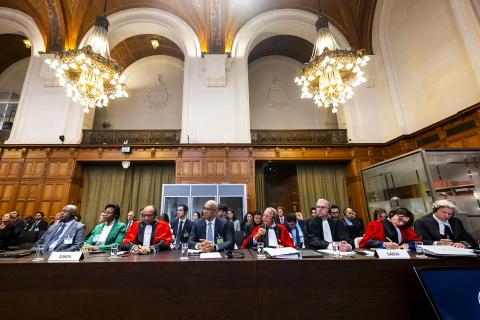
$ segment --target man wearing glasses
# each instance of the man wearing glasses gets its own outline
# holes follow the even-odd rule
[[[132,226],[128,229],[127,233],[122,243],[122,250],[127,250],[132,252],[132,253],[144,255],[156,252],[162,250],[169,250],[172,237],[170,226],[165,221],[156,220],[157,214],[157,210],[153,205],[148,205],[140,212],[141,221],[135,221]]]
[[[332,249],[332,242],[340,242],[339,247],[341,251],[348,251],[352,250],[352,242],[344,225],[340,220],[329,218],[330,202],[324,199],[319,199],[316,204],[316,215],[309,223],[305,242],[306,248],[321,249]]]
[[[200,250],[203,252],[230,250],[234,249],[234,228],[233,223],[229,220],[217,218],[218,207],[216,201],[210,200],[204,204],[204,213],[202,218],[195,221],[194,222],[188,241],[190,249],[195,249]]]

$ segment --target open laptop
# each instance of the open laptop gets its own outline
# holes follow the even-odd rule
[[[439,267],[437,268],[414,268],[417,275],[436,313],[439,320],[457,320],[480,319],[480,267],[465,268],[459,267]]]

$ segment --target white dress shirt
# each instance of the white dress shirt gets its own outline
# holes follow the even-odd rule
[[[58,236],[57,240],[51,243],[48,249],[48,251],[53,251],[56,246],[57,246],[58,240],[60,240],[61,239],[63,235],[75,220],[76,219],[71,219],[73,220],[68,221],[65,225],[64,229],[63,229],[61,234]],[[61,227],[60,225],[59,228],[58,227],[57,232]],[[61,223],[63,222],[58,222]],[[54,236],[55,238],[55,235]]]
[[[402,239],[403,241],[400,229],[397,227],[395,227],[395,228],[397,232],[398,240],[398,244],[402,243]]]
[[[329,225],[328,220],[323,220],[322,223],[323,231],[324,241],[326,241],[330,243],[333,242],[333,239],[331,230]]]
[[[101,233],[98,237],[96,244],[97,246],[100,245],[104,244],[112,228],[115,221],[115,220],[109,225],[108,226],[105,222]]]
[[[276,226],[275,222],[273,225],[268,228],[268,246],[271,247],[277,247],[278,245],[278,240],[275,231],[274,227]]]
[[[448,221],[443,221],[439,219],[433,214],[433,218],[437,221],[439,228],[439,232],[441,235],[445,235],[445,225],[449,226],[451,231],[452,229]]]
[[[143,242],[143,247],[150,247],[150,244],[152,232],[152,226],[150,223],[148,226],[147,224],[144,231]]]

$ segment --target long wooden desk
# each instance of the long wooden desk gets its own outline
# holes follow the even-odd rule
[[[17,259],[0,259],[0,314],[2,319],[219,319],[373,319],[434,319],[434,313],[413,271],[413,267],[454,266],[480,266],[480,259],[441,259],[381,260],[356,255],[352,258],[335,259],[326,257],[319,259],[287,260],[257,260],[253,252],[245,251],[245,259],[201,260],[197,257],[184,261],[179,261],[179,252],[163,252],[148,256],[131,256],[114,260],[101,256],[94,256],[78,263],[32,263],[33,256]]]

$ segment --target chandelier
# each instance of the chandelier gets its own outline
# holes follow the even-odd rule
[[[98,16],[94,27],[91,34],[87,39],[84,45],[77,49],[66,51],[56,54],[54,59],[46,59],[45,63],[49,64],[51,68],[55,70],[60,85],[65,86],[68,96],[72,97],[72,101],[78,101],[84,108],[84,112],[88,113],[90,108],[107,106],[110,100],[122,97],[129,97],[125,89],[124,78],[121,74],[122,70],[118,63],[110,57],[108,41],[108,30],[109,22],[105,16]]]
[[[344,103],[353,96],[353,88],[365,82],[364,73],[360,68],[365,66],[370,58],[364,54],[363,50],[345,49],[340,49],[337,43],[329,29],[327,18],[320,13],[316,23],[317,35],[313,52],[310,61],[305,64],[303,68],[297,71],[297,76],[294,81],[300,86],[302,91],[301,99],[313,99],[317,106],[327,108],[332,106],[332,112],[336,113],[339,105]]]

